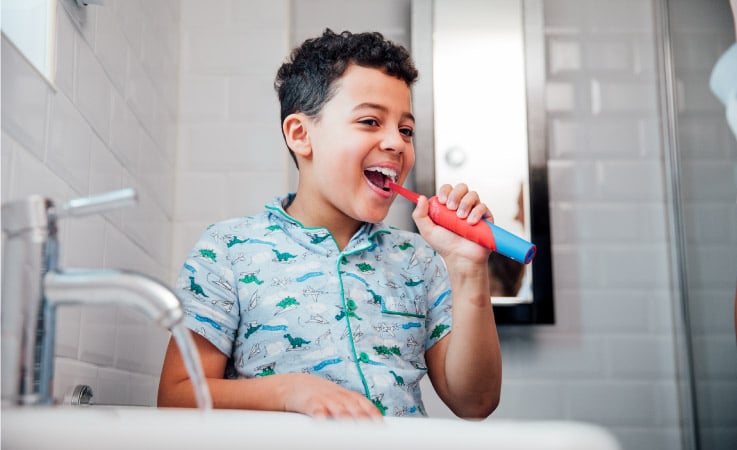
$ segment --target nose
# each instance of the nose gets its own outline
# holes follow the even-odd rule
[[[382,150],[396,152],[400,154],[405,152],[407,146],[410,145],[406,140],[406,136],[402,135],[399,129],[392,129],[385,132],[380,143],[380,147]]]

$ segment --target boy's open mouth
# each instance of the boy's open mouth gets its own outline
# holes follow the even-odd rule
[[[388,168],[378,167],[371,167],[365,170],[364,169],[364,174],[369,181],[376,186],[386,191],[390,191],[389,184],[390,181],[397,182],[397,173],[393,170]]]

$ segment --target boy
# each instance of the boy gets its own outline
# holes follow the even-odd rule
[[[305,41],[279,69],[275,84],[281,104],[283,137],[300,172],[297,193],[273,200],[261,214],[217,223],[204,232],[181,271],[176,287],[186,311],[185,324],[193,331],[215,407],[291,411],[316,416],[378,418],[382,415],[425,415],[418,382],[427,372],[440,398],[460,417],[486,418],[498,405],[501,381],[501,358],[489,292],[487,266],[488,250],[435,225],[429,218],[427,199],[422,197],[412,215],[422,236],[382,225],[394,196],[386,187],[389,180],[403,184],[414,162],[410,89],[418,74],[406,49],[385,40],[379,33],[337,34],[327,29],[321,37]],[[170,344],[162,371],[159,390],[159,406],[194,406],[194,395],[176,347]],[[463,185],[439,189],[440,201],[472,224],[491,214],[475,193]]]

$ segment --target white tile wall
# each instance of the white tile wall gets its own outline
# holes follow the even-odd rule
[[[61,260],[63,267],[120,268],[138,270],[168,283],[170,279],[176,135],[172,130],[177,119],[179,2],[172,0],[137,1],[110,0],[103,6],[78,7],[73,0],[58,0],[56,26],[57,64],[53,85],[42,79],[3,35],[2,48],[2,201],[17,199],[32,194],[46,195],[58,203],[77,197],[131,186],[139,190],[139,207],[98,216],[61,222]],[[61,307],[58,319],[55,397],[60,398],[77,383],[92,385],[97,403],[153,404],[168,334],[156,329],[138,314],[113,307]]]
[[[50,117],[49,138],[47,153],[47,165],[69,183],[76,192],[83,192],[87,190],[89,181],[92,134],[89,126],[69,99],[64,94],[60,93],[52,97]]]
[[[659,139],[658,86],[655,74],[654,28],[650,1],[621,2],[553,0],[543,2],[547,58],[546,91],[556,322],[552,327],[500,329],[505,371],[501,405],[496,417],[540,418],[540,403],[553,414],[542,417],[582,420],[602,424],[614,432],[626,448],[680,448],[680,437],[671,316],[670,280],[662,147]],[[541,384],[557,395],[539,393],[541,389],[524,390],[528,383],[536,387]],[[514,396],[512,406],[505,396],[510,389]]]
[[[75,100],[79,111],[90,124],[95,132],[106,142],[109,140],[112,93],[112,84],[92,49],[87,43],[78,39],[76,45]]]
[[[108,0],[105,7],[77,8],[72,0],[59,0],[57,91],[48,86],[3,38],[2,45],[2,201],[36,192],[62,199],[132,185],[141,190],[141,206],[135,211],[116,212],[64,225],[64,264],[130,268],[147,272],[169,283],[197,236],[212,221],[258,211],[269,197],[287,190],[291,162],[280,138],[277,100],[270,83],[288,49],[290,25],[296,42],[325,28],[381,29],[390,37],[406,43],[408,1],[382,0],[360,14],[348,13],[347,2],[320,0],[287,1]],[[681,447],[675,371],[666,210],[651,0],[604,1],[546,0],[544,5],[551,212],[557,324],[550,327],[500,327],[505,372],[501,406],[491,418],[572,419],[596,422],[613,430],[627,449],[670,449]],[[167,335],[130,312],[84,308],[61,313],[55,392],[59,395],[78,382],[92,385],[98,402],[152,404]],[[695,329],[702,332],[703,358],[718,378],[702,388],[711,408],[706,415],[713,443],[732,432],[733,415],[718,399],[735,395],[734,364],[717,356],[729,350],[730,319],[713,308],[694,312]],[[690,89],[691,83],[704,83],[705,71],[682,82],[686,107],[702,113],[683,118],[682,140],[702,145],[685,153],[718,155],[728,141],[708,92]],[[715,240],[737,240],[736,214],[731,210],[711,221],[693,213],[688,222]],[[718,201],[702,205],[700,211],[723,211],[720,201],[734,201],[734,189],[724,186],[688,194],[694,202],[716,195]],[[696,265],[694,269],[705,281],[699,292],[717,305],[730,288]],[[686,171],[688,183],[730,175],[718,164],[695,164]],[[719,53],[709,44],[685,42],[689,53],[702,60]],[[434,416],[450,416],[425,382],[427,409]],[[733,253],[723,249],[718,260],[737,268]],[[716,248],[709,247],[697,258],[705,262]],[[697,14],[677,20],[711,21]],[[335,13],[328,20],[318,13],[327,7]],[[723,216],[731,225],[727,230],[719,224]],[[136,349],[146,342],[145,355]]]
[[[278,101],[272,85],[278,68],[288,51],[288,0],[271,1],[263,0],[247,2],[224,0],[205,2],[181,1],[181,59],[179,105],[179,140],[176,187],[176,213],[174,222],[173,273],[177,273],[186,254],[208,224],[228,218],[258,212],[271,197],[287,193],[287,165],[292,163],[281,137]]]

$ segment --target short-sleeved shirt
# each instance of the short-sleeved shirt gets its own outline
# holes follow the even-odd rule
[[[194,247],[177,279],[176,290],[184,305],[186,326],[203,336],[229,358],[230,378],[253,378],[274,374],[302,372],[319,376],[365,395],[386,415],[426,415],[421,399],[419,382],[427,371],[424,353],[451,330],[451,296],[449,281],[443,260],[418,234],[379,224],[364,223],[342,251],[326,228],[306,228],[286,213],[285,208],[293,199],[292,195],[274,199],[259,215],[228,220],[209,226]]]

